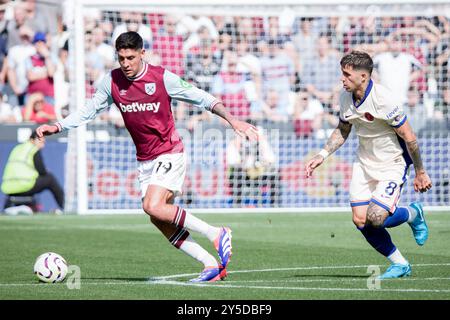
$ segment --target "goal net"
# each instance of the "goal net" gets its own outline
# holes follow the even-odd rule
[[[402,193],[401,204],[419,200],[431,208],[442,209],[449,206],[449,120],[450,6],[447,1],[344,1],[254,1],[250,0],[204,1],[153,1],[78,0],[65,2],[65,19],[69,31],[71,100],[70,111],[78,109],[93,95],[96,85],[110,69],[118,67],[113,43],[120,33],[132,30],[143,36],[147,62],[162,66],[221,99],[232,114],[259,127],[264,137],[257,143],[242,141],[217,117],[188,104],[173,101],[172,111],[187,154],[188,167],[182,195],[175,201],[189,209],[216,211],[220,209],[285,211],[318,210],[349,210],[349,184],[358,141],[354,135],[314,173],[312,178],[306,180],[304,167],[307,160],[321,149],[338,122],[340,82],[340,58],[352,49],[365,50],[375,61],[374,80],[392,89],[402,103],[420,143],[423,160],[433,182],[433,188],[425,194],[416,194],[412,185],[414,177],[413,167]],[[134,145],[123,124],[119,110],[114,105],[94,121],[69,133],[66,169],[67,210],[83,213],[141,212],[141,197],[138,184]]]

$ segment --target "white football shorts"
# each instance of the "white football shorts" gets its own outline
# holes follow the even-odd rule
[[[182,187],[184,182],[186,171],[186,158],[184,153],[175,153],[173,154],[163,154],[152,160],[138,162],[138,180],[139,180],[142,198],[144,198],[149,185],[157,185],[165,188],[173,192],[176,197],[182,194]]]
[[[409,171],[404,161],[376,170],[371,170],[364,166],[364,165],[357,161],[353,165],[352,178],[349,191],[351,207],[367,205],[371,202],[373,202],[385,209],[390,213],[394,212],[400,199],[402,189],[408,177]]]

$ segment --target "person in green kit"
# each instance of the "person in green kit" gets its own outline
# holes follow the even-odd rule
[[[61,210],[64,208],[64,192],[54,176],[54,175],[47,171],[44,164],[40,150],[45,146],[45,137],[39,138],[34,130],[29,139],[29,140],[14,147],[10,154],[4,169],[1,190],[7,197],[4,207],[4,209],[8,208],[14,205],[10,197],[14,196],[19,197],[32,196],[45,190],[50,190]]]

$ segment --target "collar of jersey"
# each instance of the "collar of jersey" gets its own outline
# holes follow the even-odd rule
[[[373,86],[373,82],[371,78],[369,82],[369,83],[365,91],[364,97],[363,98],[359,104],[357,105],[355,102],[353,94],[352,95],[352,100],[355,107],[357,108],[362,105],[367,97],[370,93],[371,90]]]
[[[136,81],[140,79],[145,75],[147,71],[148,65],[147,63],[144,63],[144,67],[142,71],[134,77],[127,77],[128,80],[132,81]]]

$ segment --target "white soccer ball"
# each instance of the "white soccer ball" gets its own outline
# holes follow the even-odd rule
[[[67,274],[68,268],[67,264],[65,260],[61,255],[51,252],[46,252],[38,257],[34,265],[34,272],[41,281],[48,283],[62,282],[65,278]]]

